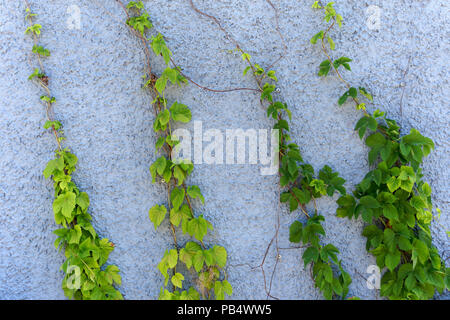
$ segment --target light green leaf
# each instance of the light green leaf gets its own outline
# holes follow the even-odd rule
[[[157,228],[162,222],[165,218],[167,211],[166,207],[164,205],[158,206],[160,205],[154,205],[149,211],[149,218],[153,223],[156,231]]]

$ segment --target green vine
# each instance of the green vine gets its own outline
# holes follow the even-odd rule
[[[349,275],[343,268],[341,262],[337,257],[339,250],[332,244],[321,245],[320,236],[325,236],[325,232],[321,223],[326,219],[318,211],[316,199],[326,195],[331,197],[336,191],[345,196],[346,191],[343,185],[346,181],[328,166],[320,170],[318,178],[315,176],[314,169],[311,165],[304,162],[300,153],[299,146],[291,141],[289,123],[284,117],[286,116],[291,120],[291,112],[286,103],[274,100],[273,93],[276,88],[275,84],[278,80],[273,70],[265,71],[260,65],[252,63],[250,55],[242,51],[242,57],[249,65],[244,71],[244,75],[251,71],[261,91],[261,101],[268,103],[267,116],[274,119],[276,123],[273,128],[279,130],[279,155],[280,165],[279,170],[281,187],[288,190],[281,194],[280,201],[289,203],[290,212],[300,209],[307,218],[306,224],[296,221],[290,226],[290,241],[294,243],[302,242],[307,247],[302,256],[305,268],[309,264],[312,269],[312,276],[315,280],[315,284],[321,291],[326,299],[337,297],[345,298],[348,293],[348,287],[352,281]],[[314,206],[313,215],[307,212],[306,205],[313,202]]]
[[[61,123],[51,117],[52,105],[57,101],[52,95],[49,88],[49,78],[45,73],[42,62],[42,58],[50,56],[50,51],[38,44],[42,26],[32,21],[37,14],[32,13],[28,2],[26,0],[26,19],[30,25],[26,30],[25,34],[31,34],[34,44],[32,51],[37,57],[39,68],[35,68],[33,73],[29,76],[29,80],[34,80],[44,89],[45,93],[40,99],[46,106],[47,120],[43,128],[52,130],[57,144],[57,148],[54,159],[49,161],[43,173],[45,178],[53,177],[55,196],[53,207],[55,222],[63,227],[53,232],[58,236],[54,244],[57,249],[64,249],[66,259],[61,268],[65,273],[62,285],[65,294],[69,299],[98,300],[123,299],[122,294],[113,286],[122,284],[118,266],[112,265],[102,268],[107,261],[109,254],[114,250],[114,244],[107,239],[100,239],[91,223],[92,218],[88,212],[89,200],[87,193],[81,192],[73,181],[71,175],[75,170],[78,159],[68,148],[62,148],[64,137]]]
[[[275,100],[273,95],[276,90],[275,84],[278,80],[275,71],[271,69],[275,63],[281,60],[282,56],[266,70],[258,64],[252,62],[251,58],[227,32],[216,18],[201,11],[190,0],[191,6],[198,13],[212,19],[234,44],[242,59],[248,65],[243,72],[244,77],[250,72],[256,82],[260,96],[261,105],[267,110],[267,116],[276,122],[273,128],[279,131],[279,163],[280,187],[287,190],[281,194],[280,202],[288,202],[291,212],[300,208],[308,220],[304,224],[296,220],[290,227],[290,241],[294,243],[302,242],[307,248],[303,254],[304,266],[310,265],[315,284],[323,294],[326,299],[339,298],[346,298],[351,280],[350,276],[344,269],[341,262],[338,258],[339,250],[332,244],[323,245],[320,241],[320,236],[326,236],[322,224],[324,217],[318,211],[316,200],[325,195],[332,196],[336,191],[345,196],[346,191],[343,185],[346,181],[332,170],[329,166],[325,166],[316,177],[312,166],[304,162],[301,156],[299,146],[291,141],[289,124],[285,117],[292,119],[292,114],[286,103]],[[315,205],[313,214],[308,213],[306,207],[311,201]],[[285,48],[284,40],[277,24],[276,29],[279,34]],[[277,12],[271,1],[267,0],[268,4]],[[271,297],[270,290],[266,293]],[[278,13],[275,20],[278,21]]]
[[[323,5],[317,0],[312,7],[321,10],[326,14],[324,19],[328,24],[327,28],[312,36],[311,43],[315,44],[320,40],[323,53],[327,56],[320,65],[318,75],[326,77],[332,68],[339,78],[346,86],[347,90],[338,100],[339,105],[345,104],[350,97],[357,109],[363,111],[363,117],[357,122],[355,129],[362,140],[369,133],[365,139],[365,144],[370,148],[369,157],[370,166],[377,164],[375,169],[369,172],[357,186],[352,195],[344,195],[337,201],[339,205],[337,216],[357,219],[360,215],[367,224],[362,234],[367,238],[366,248],[375,256],[379,269],[387,268],[381,280],[381,295],[393,299],[431,299],[437,291],[441,293],[450,287],[450,268],[446,268],[436,248],[432,243],[430,228],[433,217],[432,210],[431,187],[424,181],[421,166],[423,160],[434,148],[434,143],[430,138],[424,137],[417,129],[412,129],[408,135],[400,136],[400,127],[395,120],[387,118],[386,113],[379,110],[369,113],[366,109],[366,103],[374,102],[372,96],[364,87],[352,87],[342,76],[339,67],[343,67],[350,72],[350,58],[343,57],[333,60],[326,47],[335,50],[335,44],[329,34],[336,23],[341,26],[342,18],[333,7],[333,3]],[[366,101],[361,103],[360,98]]]
[[[164,300],[172,300],[225,299],[225,294],[232,295],[232,288],[227,279],[225,269],[227,258],[227,252],[225,248],[215,245],[208,249],[203,241],[208,231],[213,229],[213,225],[200,214],[197,218],[194,214],[193,203],[199,201],[204,204],[205,200],[199,187],[195,185],[187,186],[185,181],[191,174],[194,168],[193,164],[189,161],[182,161],[172,158],[173,151],[179,142],[178,138],[172,134],[176,122],[187,123],[191,121],[191,111],[187,106],[176,101],[169,107],[165,94],[166,87],[171,84],[179,86],[188,81],[177,66],[171,67],[171,52],[168,48],[162,35],[158,34],[148,39],[145,34],[153,27],[149,15],[141,1],[131,1],[124,9],[128,15],[127,23],[143,43],[147,53],[147,73],[145,77],[145,86],[150,92],[153,99],[152,103],[156,116],[153,126],[154,131],[159,135],[155,145],[156,151],[162,154],[150,167],[153,183],[158,180],[167,187],[167,203],[162,205],[155,205],[149,211],[149,217],[156,230],[168,216],[174,243],[174,247],[166,250],[162,259],[158,265],[158,269],[164,277],[164,285],[161,289],[159,299]],[[156,56],[163,58],[166,68],[158,78],[153,72],[149,62],[149,45]],[[197,276],[195,281],[197,285],[184,290],[183,281],[187,279],[178,268],[181,262],[189,270],[194,270]],[[182,234],[189,234],[193,239],[182,246],[177,238],[177,230],[181,227]],[[170,280],[173,288],[167,288]]]

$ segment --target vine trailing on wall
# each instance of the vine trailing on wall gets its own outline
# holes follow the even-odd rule
[[[304,162],[301,156],[299,146],[291,141],[289,123],[285,118],[286,116],[291,120],[292,114],[286,103],[275,100],[273,95],[276,88],[275,84],[278,80],[272,67],[279,59],[269,67],[267,71],[258,64],[252,62],[251,56],[243,50],[240,46],[221,25],[216,18],[201,11],[190,1],[192,8],[200,14],[212,19],[235,45],[242,58],[248,65],[243,72],[244,76],[250,72],[255,80],[259,91],[261,104],[267,103],[267,117],[273,118],[276,122],[273,128],[278,130],[279,135],[280,187],[287,190],[281,194],[280,202],[288,202],[291,212],[300,208],[307,218],[307,222],[303,224],[299,221],[295,221],[290,227],[290,241],[294,243],[302,242],[307,248],[302,255],[305,268],[310,265],[315,284],[327,299],[338,298],[346,298],[351,278],[342,266],[342,262],[338,258],[339,250],[332,244],[323,245],[320,240],[320,236],[326,236],[322,223],[325,219],[318,211],[316,200],[325,195],[332,196],[336,192],[346,196],[346,191],[343,185],[346,181],[328,166],[323,168],[316,177],[312,166]],[[313,215],[307,212],[306,207],[312,201],[314,205]],[[267,295],[274,298],[270,293],[270,289],[266,291]],[[279,220],[278,222],[276,238],[278,236]],[[280,35],[285,49],[284,38]],[[267,2],[275,9],[271,1]],[[276,29],[279,33],[279,28],[277,23]],[[277,257],[279,249],[277,245]]]
[[[127,14],[127,23],[145,46],[147,61],[147,73],[144,87],[150,91],[153,99],[152,103],[156,117],[153,126],[154,131],[159,135],[155,145],[156,151],[162,154],[150,167],[153,183],[158,180],[167,187],[167,205],[155,205],[149,211],[149,217],[156,230],[167,217],[175,247],[166,250],[162,259],[158,265],[158,269],[164,277],[164,286],[160,289],[159,300],[181,300],[216,299],[221,300],[232,293],[232,287],[228,281],[225,270],[227,255],[226,249],[217,245],[207,248],[203,241],[209,230],[213,229],[212,224],[201,215],[195,217],[192,204],[196,201],[200,201],[204,204],[205,200],[199,187],[195,185],[187,186],[185,181],[191,174],[194,168],[193,164],[189,161],[181,161],[172,157],[179,140],[173,133],[173,129],[176,123],[187,123],[191,121],[191,111],[187,106],[176,101],[169,107],[165,94],[166,87],[170,84],[180,86],[187,81],[177,66],[171,67],[171,52],[168,48],[163,37],[160,33],[148,40],[146,35],[153,26],[149,15],[141,1],[131,1],[124,8]],[[154,74],[150,64],[149,45],[156,56],[163,58],[166,68],[159,77]],[[194,270],[197,276],[195,281],[197,289],[193,285],[186,290],[183,281],[187,279],[180,271],[180,262],[189,270]],[[177,230],[180,226],[183,234],[189,234],[193,239],[182,246],[177,236]],[[169,279],[173,289],[168,288]]]
[[[42,26],[32,21],[37,15],[31,12],[29,3],[25,0],[26,9],[26,19],[30,24],[24,33],[32,35],[34,43],[32,51],[37,57],[39,68],[35,68],[29,79],[39,84],[46,93],[39,98],[46,106],[47,120],[43,128],[51,130],[55,138],[57,146],[54,159],[49,161],[43,173],[45,178],[52,177],[54,183],[55,199],[53,203],[53,207],[55,222],[63,227],[53,232],[58,236],[55,242],[55,248],[64,249],[66,259],[61,268],[65,273],[62,285],[65,294],[69,299],[102,300],[123,299],[122,294],[113,286],[122,284],[118,266],[110,265],[103,268],[115,245],[106,238],[100,239],[91,223],[92,217],[87,211],[89,206],[89,198],[87,193],[81,192],[73,181],[71,176],[75,169],[78,159],[68,148],[63,148],[62,143],[64,139],[61,123],[52,117],[52,107],[56,100],[52,95],[49,86],[49,77],[45,73],[42,61],[43,58],[50,56],[50,51],[39,44]]]
[[[326,77],[332,68],[348,89],[338,100],[339,106],[344,105],[351,97],[357,109],[363,111],[363,117],[357,122],[355,129],[362,140],[369,133],[365,139],[365,144],[370,148],[369,163],[377,166],[357,185],[353,195],[343,195],[338,201],[337,216],[357,219],[360,215],[367,224],[362,234],[367,238],[366,248],[376,257],[377,264],[380,269],[387,268],[381,280],[381,295],[394,299],[431,299],[437,291],[441,293],[450,287],[450,268],[446,268],[445,264],[432,242],[430,227],[433,217],[432,210],[431,187],[424,181],[421,167],[423,160],[434,148],[434,143],[430,138],[424,137],[417,129],[411,129],[409,134],[400,137],[400,127],[395,120],[387,118],[386,113],[379,110],[369,113],[366,108],[366,103],[374,102],[372,96],[364,87],[352,87],[343,77],[340,70],[341,66],[350,71],[351,58],[343,57],[333,60],[326,47],[334,51],[335,45],[329,34],[336,23],[341,26],[342,18],[333,7],[333,3],[323,5],[317,0],[312,7],[321,10],[326,14],[324,20],[329,24],[326,29],[319,32],[311,38],[312,45],[320,40],[322,50],[327,58],[320,65],[318,76]]]

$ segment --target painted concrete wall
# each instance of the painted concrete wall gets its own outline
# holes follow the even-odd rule
[[[115,1],[30,0],[43,26],[42,43],[52,51],[52,56],[45,60],[53,94],[59,99],[54,111],[65,127],[68,145],[80,159],[74,180],[91,198],[90,211],[99,234],[117,244],[109,262],[119,265],[123,279],[122,292],[127,299],[155,299],[163,280],[155,266],[172,240],[165,225],[157,233],[148,218],[148,208],[165,200],[165,191],[158,185],[152,185],[148,168],[154,157],[153,115],[149,105],[149,97],[140,89],[145,58],[138,41],[115,17],[123,21],[125,15]],[[442,209],[441,225],[433,223],[434,241],[444,258],[449,258],[449,243],[445,232],[450,226],[448,194],[450,189],[449,97],[449,1],[386,0],[338,1],[336,6],[345,18],[343,30],[334,34],[337,45],[336,56],[344,54],[354,59],[353,72],[344,74],[351,83],[362,84],[375,95],[376,105],[400,122],[406,132],[413,126],[436,142],[436,150],[425,160],[424,172],[432,187],[435,204]],[[31,41],[23,33],[25,26],[22,1],[0,0],[0,11],[0,299],[64,299],[60,285],[63,274],[58,270],[64,257],[53,248],[55,223],[53,219],[51,182],[43,179],[42,172],[55,147],[53,138],[43,130],[44,110],[39,101],[40,92],[27,78],[35,64],[30,55]],[[322,79],[316,76],[317,66],[323,59],[318,49],[309,44],[309,38],[322,27],[320,16],[310,8],[311,1],[274,0],[280,14],[280,26],[288,47],[287,57],[276,65],[281,98],[293,109],[292,137],[301,147],[304,158],[318,169],[327,163],[347,179],[346,187],[352,189],[368,171],[367,150],[352,129],[359,117],[350,104],[340,109],[335,102],[344,89],[334,76]],[[200,185],[207,200],[206,206],[198,208],[216,227],[206,242],[224,245],[229,251],[228,276],[234,288],[234,298],[265,299],[263,276],[260,270],[250,268],[260,264],[267,246],[274,234],[277,214],[281,217],[279,247],[289,247],[288,227],[299,215],[290,214],[280,203],[276,176],[261,176],[256,165],[204,165],[197,165],[190,182]],[[157,30],[164,34],[177,62],[189,76],[204,85],[216,88],[254,86],[252,79],[241,76],[244,65],[238,56],[228,52],[233,46],[214,25],[191,10],[187,0],[145,1]],[[217,17],[251,55],[266,68],[283,49],[274,28],[274,13],[265,0],[246,1],[236,0],[216,1],[196,0],[197,5]],[[193,120],[202,121],[204,129],[251,128],[259,129],[272,127],[255,95],[247,92],[215,94],[190,86],[170,91],[170,100],[175,98],[193,108]],[[361,234],[364,222],[335,218],[336,198],[319,200],[320,211],[326,218],[326,241],[332,241],[340,250],[345,266],[352,276],[351,294],[366,298],[377,298],[377,292],[366,288],[366,268],[375,261],[365,250],[365,241]],[[273,279],[272,294],[281,299],[314,299],[321,298],[301,260],[302,250],[281,250],[281,259]],[[78,5],[81,15],[80,30],[68,28],[69,5]],[[379,6],[381,17],[378,31],[366,24],[370,5]],[[266,274],[270,275],[276,257],[273,248],[266,258]],[[158,72],[162,62],[157,58],[152,62]]]

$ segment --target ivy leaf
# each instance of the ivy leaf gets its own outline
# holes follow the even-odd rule
[[[120,271],[118,267],[114,265],[110,265],[106,267],[105,272],[105,277],[110,285],[114,284],[121,285],[121,276],[119,275],[119,271]]]
[[[310,43],[312,44],[316,44],[318,40],[323,38],[324,32],[322,29],[321,31],[316,34],[311,38]]]
[[[149,218],[153,223],[156,231],[157,228],[162,222],[165,218],[167,211],[166,207],[164,205],[158,206],[160,205],[154,205],[149,211]]]
[[[406,238],[402,236],[400,236],[398,240],[398,245],[401,250],[405,251],[409,251],[413,249],[411,242]]]
[[[80,206],[83,210],[86,210],[89,206],[90,203],[88,194],[84,192],[82,192],[77,196],[76,200],[76,204]]]
[[[299,201],[302,204],[308,204],[311,199],[311,193],[305,190],[301,190],[295,187],[294,186],[291,190],[294,194],[295,196],[295,200],[294,197],[290,197],[297,203],[297,206]],[[293,211],[295,210],[290,210]]]
[[[304,266],[305,266],[311,262],[317,262],[317,261],[319,257],[319,252],[317,248],[312,246],[312,247],[307,248],[303,254],[303,256]]]
[[[231,296],[233,291],[231,284],[226,280],[223,280],[222,282],[223,290],[227,295]]]
[[[398,220],[398,218],[399,218],[397,209],[394,205],[390,204],[388,204],[383,207],[383,212],[384,216],[390,220]]]
[[[70,219],[72,215],[73,210],[75,209],[76,201],[76,197],[75,193],[71,192],[67,192],[60,195],[54,200],[53,205],[53,209],[55,214],[56,214],[61,211],[62,215],[68,219]]]
[[[167,76],[163,75],[157,79],[155,85],[156,90],[161,94],[162,94],[166,87],[168,79]]]
[[[194,269],[198,272],[200,272],[203,267],[203,266],[205,259],[204,255],[202,251],[198,251],[194,254],[193,259],[193,263]]]
[[[385,258],[385,264],[390,271],[394,271],[394,270],[398,265],[400,263],[401,257],[400,251],[397,250],[393,253],[388,253]]]
[[[373,208],[378,208],[381,206],[380,204],[374,197],[370,196],[365,196],[360,199],[360,205],[361,203],[364,207],[372,209]]]
[[[222,282],[220,281],[215,281],[214,288],[214,293],[217,301],[218,300],[224,300],[225,298]]]
[[[199,187],[195,185],[188,187],[187,192],[190,197],[196,199],[194,198],[199,198],[204,205],[205,201],[205,200],[203,196]]]
[[[173,120],[176,121],[184,123],[188,123],[191,119],[192,117],[190,109],[185,105],[177,102],[174,102],[170,109],[172,117]]]
[[[357,92],[356,88],[352,87],[348,90],[339,98],[338,103],[340,106],[344,104],[347,101],[348,97],[356,98],[357,96]]]
[[[363,116],[357,123],[354,130],[358,130],[359,136],[361,140],[364,136],[367,129],[368,128],[372,131],[376,131],[378,126],[378,123],[376,119],[370,116]]]
[[[208,225],[205,219],[201,216],[200,217],[192,219],[188,222],[188,233],[192,236],[193,236],[200,241],[202,241],[207,232]]]
[[[168,254],[168,258],[167,261],[169,268],[174,268],[176,266],[178,259],[178,251],[175,249],[171,249]]]
[[[80,226],[78,225],[76,225],[70,230],[69,235],[69,244],[79,244],[82,235],[82,231]]]
[[[394,176],[391,176],[387,182],[387,185],[389,189],[390,192],[394,192],[399,188],[401,184],[401,180],[398,179]]]
[[[350,71],[351,71],[350,65],[348,63],[352,61],[352,59],[345,57],[340,57],[342,58],[336,59],[333,63],[334,67],[337,69],[342,65],[344,68]]]
[[[46,167],[43,172],[43,174],[46,179],[48,178],[57,171],[62,171],[64,168],[64,160],[62,157],[58,157],[60,158],[54,159],[49,161]]]
[[[184,276],[180,273],[175,273],[172,277],[171,281],[172,283],[175,287],[182,288],[182,281],[184,280]]]
[[[319,69],[318,76],[327,76],[331,67],[330,61],[329,60],[325,60],[320,64]]]
[[[177,179],[178,183],[177,184],[178,186],[182,185],[186,177],[185,173],[179,165],[175,166],[173,172],[173,176]]]
[[[333,40],[329,35],[327,38],[327,39],[330,46],[331,51],[332,50],[335,50],[335,44]]]
[[[373,96],[369,93],[367,91],[364,87],[359,87],[359,93],[366,97],[369,101],[373,102]]]
[[[170,198],[170,199],[175,210],[178,210],[183,202],[185,195],[185,190],[183,189],[178,188],[174,188],[171,193]]]
[[[291,225],[289,231],[289,241],[293,243],[298,243],[301,241],[302,237],[303,225],[302,223],[298,221],[294,221]]]
[[[412,257],[413,261],[414,268],[417,261],[417,257],[422,264],[423,264],[428,260],[429,256],[429,250],[426,244],[422,241],[418,239],[415,239],[413,245]]]
[[[156,143],[155,144],[156,151],[160,150],[164,145],[165,141],[164,137],[159,137]]]
[[[170,211],[170,221],[174,226],[178,227],[182,219],[182,212],[173,208]]]
[[[212,249],[216,263],[219,267],[224,268],[226,264],[227,258],[227,253],[226,249],[220,246],[215,245]]]

